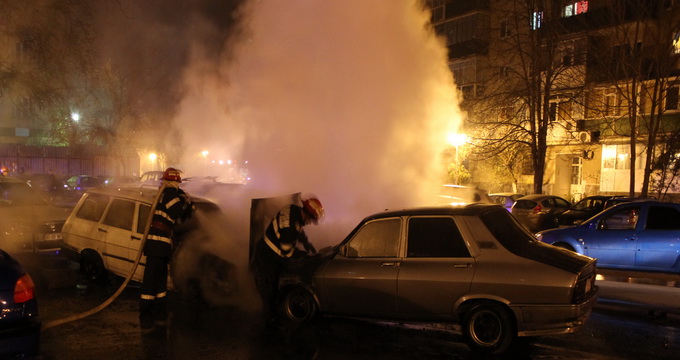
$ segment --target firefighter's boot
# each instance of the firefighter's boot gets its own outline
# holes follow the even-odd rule
[[[140,327],[142,331],[147,331],[152,330],[155,324],[154,319],[154,315],[153,310],[154,300],[146,300],[142,299],[140,302],[139,313],[140,323]]]
[[[154,317],[156,325],[165,326],[167,323],[168,312],[167,309],[167,302],[166,298],[160,298],[155,301],[154,306]]]

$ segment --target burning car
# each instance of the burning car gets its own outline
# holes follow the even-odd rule
[[[127,187],[92,189],[86,192],[75,207],[65,223],[63,230],[64,237],[63,254],[80,263],[81,270],[89,278],[95,281],[102,278],[109,272],[122,277],[128,277],[139,252],[150,210],[157,193],[157,188],[133,186]],[[171,265],[170,287],[192,297],[207,300],[230,296],[237,287],[236,272],[235,267],[230,262],[207,250],[206,244],[216,240],[207,223],[222,223],[224,215],[215,203],[202,198],[192,198],[196,208],[196,214],[188,221],[178,226],[175,235],[180,244],[174,253]],[[141,281],[145,263],[145,256],[141,257],[140,263],[131,280]]]
[[[598,290],[594,284],[597,260],[539,242],[502,207],[497,205],[473,204],[471,205],[416,208],[380,213],[366,217],[342,242],[302,261],[281,279],[278,306],[282,320],[290,324],[299,324],[310,320],[318,314],[404,321],[451,322],[460,324],[465,342],[475,351],[494,354],[504,353],[518,336],[532,336],[575,332],[585,324],[596,301]]]

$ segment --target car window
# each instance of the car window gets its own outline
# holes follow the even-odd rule
[[[138,213],[137,231],[138,233],[143,234],[145,231],[148,218],[150,210],[150,205],[142,204],[140,204],[139,215]]]
[[[544,207],[551,208],[556,206],[553,198],[549,198],[542,201],[541,204]]]
[[[397,218],[373,221],[366,224],[355,234],[348,244],[347,256],[359,258],[366,257],[394,257],[398,256],[399,244],[399,239],[401,224],[401,220]]]
[[[680,219],[680,212],[676,208],[664,206],[651,206],[647,217],[646,230],[680,230],[680,222],[677,220]]]
[[[119,199],[114,199],[107,213],[103,223],[114,227],[126,230],[131,230],[133,221],[135,207],[135,203],[131,201]]]
[[[640,207],[630,207],[615,211],[606,217],[601,220],[598,226],[598,229],[611,230],[630,230],[635,229],[639,216],[640,211]]]
[[[87,220],[95,221],[99,221],[103,214],[107,204],[109,200],[109,196],[101,194],[95,194],[89,193],[84,200],[76,215],[76,217]]]
[[[514,207],[520,209],[533,209],[536,205],[537,204],[533,201],[529,200],[519,200],[515,202]]]
[[[436,218],[412,218],[409,220],[408,235],[408,246],[407,257],[469,257],[470,253],[453,219],[446,217],[438,217]]]
[[[566,200],[559,198],[554,198],[555,205],[560,208],[569,208],[570,206],[570,205]]]

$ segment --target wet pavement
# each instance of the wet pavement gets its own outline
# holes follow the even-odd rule
[[[171,316],[166,326],[160,326],[145,335],[140,330],[137,316],[138,284],[129,285],[111,305],[99,312],[86,318],[45,329],[42,334],[41,350],[42,360],[79,359],[113,360],[120,359],[353,359],[482,359],[463,344],[460,333],[455,327],[438,324],[422,324],[416,325],[331,318],[325,318],[307,326],[295,329],[265,326],[259,310],[260,304],[247,280],[232,305],[210,306],[193,302],[171,292],[170,299]],[[648,307],[604,303],[598,305],[586,326],[579,333],[523,339],[511,354],[497,359],[677,359],[680,352],[680,315],[673,312],[651,311]],[[73,264],[58,263],[50,268],[44,264],[45,271],[38,275],[41,318],[44,325],[93,308],[104,302],[117,290],[123,279],[113,276],[106,284],[83,284]],[[642,280],[620,280],[615,283],[625,286],[626,281],[633,281],[637,287]],[[654,294],[645,294],[644,298],[655,298]]]

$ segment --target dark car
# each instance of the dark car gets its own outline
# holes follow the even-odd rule
[[[503,206],[506,210],[510,212],[512,207],[516,200],[526,195],[523,194],[515,193],[494,193],[488,195],[492,202],[493,203]]]
[[[0,250],[0,359],[23,359],[34,358],[39,355],[40,335],[41,324],[39,318],[37,302],[35,295],[35,286],[30,276],[20,264],[5,251]]]
[[[571,204],[566,200],[560,197],[552,195],[537,194],[533,194],[517,199],[511,210],[512,215],[516,217],[522,225],[533,232],[558,227],[557,217],[564,212],[571,208]]]
[[[406,321],[460,322],[465,342],[474,350],[483,353],[502,353],[509,348],[517,336],[529,336],[576,332],[586,321],[596,300],[597,289],[594,285],[597,264],[594,259],[538,242],[502,206],[487,204],[472,204],[464,206],[447,206],[409,209],[375,214],[366,218],[339,245],[321,250],[319,256],[301,262],[298,271],[292,271],[281,279],[279,310],[285,323],[298,323],[310,320],[315,314]]]
[[[71,209],[55,206],[39,192],[34,189],[23,180],[10,177],[0,177],[0,230],[0,247],[11,253],[22,252],[50,252],[60,250],[62,238],[61,229]]]
[[[667,203],[651,200],[642,200],[616,205],[602,212],[580,225],[561,229],[549,230],[539,233],[538,238],[543,242],[567,249],[596,258],[600,267],[680,273],[680,204]]]
[[[561,226],[568,226],[577,225],[595,215],[603,210],[604,210],[606,201],[612,198],[611,196],[590,196],[581,200],[575,204],[568,210],[557,216],[558,224]]]

